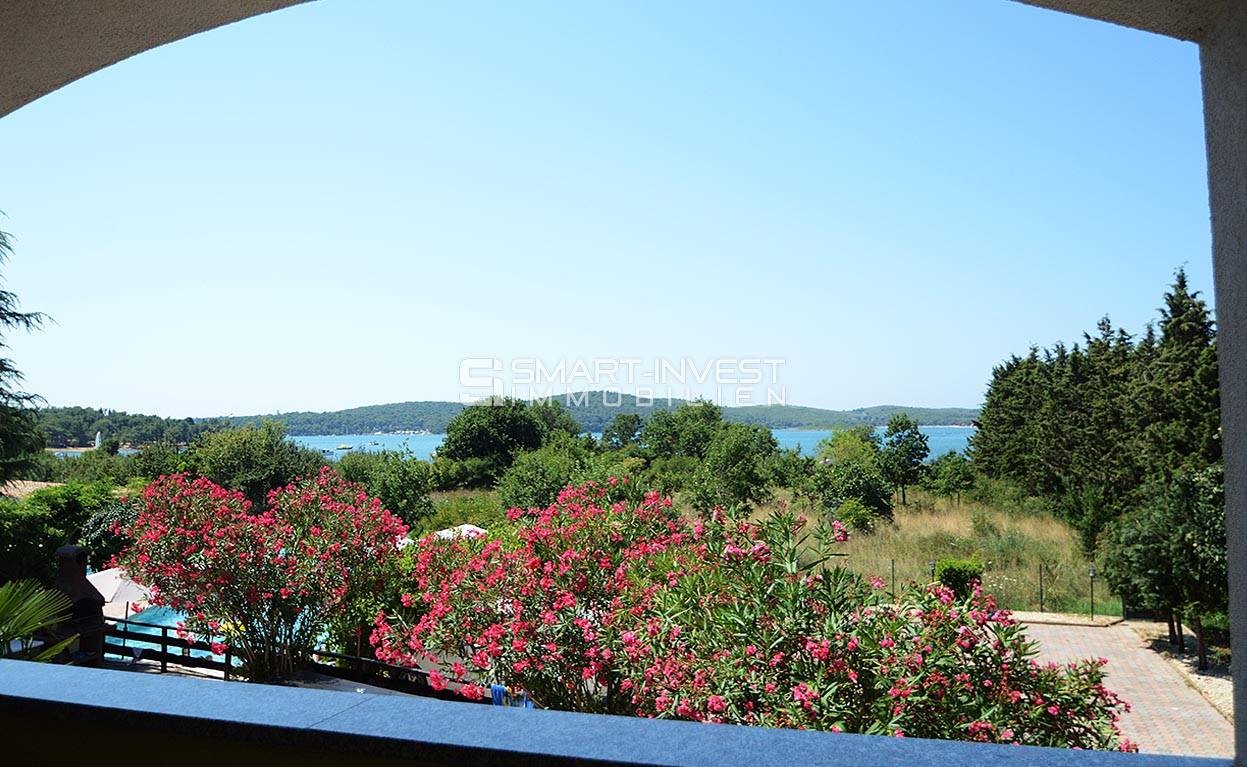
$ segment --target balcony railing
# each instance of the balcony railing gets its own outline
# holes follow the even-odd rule
[[[788,767],[795,765],[824,765],[932,767],[1024,767],[1229,767],[1230,760],[1175,756],[1122,754],[706,724],[477,705],[411,696],[350,693],[139,674],[0,659],[0,722],[4,723],[6,764],[61,764],[75,748],[91,762],[102,752],[121,759],[127,746],[146,761],[169,756],[179,765],[208,764],[221,767],[226,757],[246,764],[355,764],[552,765],[634,765]]]

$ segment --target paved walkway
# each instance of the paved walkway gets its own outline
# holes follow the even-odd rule
[[[1028,634],[1040,643],[1040,660],[1062,662],[1085,657],[1104,657],[1108,659],[1105,685],[1133,705],[1133,711],[1124,715],[1121,724],[1124,735],[1138,744],[1141,752],[1227,757],[1233,757],[1233,729],[1231,724],[1205,699],[1159,654],[1151,650],[1137,633],[1125,624],[1104,627],[1032,624],[1027,625]]]

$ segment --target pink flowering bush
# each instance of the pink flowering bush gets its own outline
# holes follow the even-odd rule
[[[191,479],[182,474],[160,477],[143,490],[141,510],[132,525],[117,531],[132,541],[116,559],[132,579],[151,588],[154,603],[174,607],[188,616],[179,634],[227,635],[253,680],[290,672],[313,648],[318,638],[337,621],[350,621],[351,610],[382,593],[398,572],[397,540],[408,532],[405,524],[357,485],[343,481],[331,468],[323,468],[319,475],[269,492],[265,509],[257,512],[243,496],[202,478]]]
[[[432,683],[455,686],[468,698],[484,697],[486,684],[496,682],[527,692],[542,705],[559,709],[880,734],[1088,748],[1133,748],[1118,735],[1116,721],[1125,704],[1102,686],[1102,660],[1059,666],[1034,663],[1035,647],[1009,615],[979,591],[960,601],[944,586],[913,587],[896,601],[847,570],[826,565],[833,545],[848,536],[839,522],[811,534],[802,520],[785,511],[760,524],[714,512],[707,518],[682,518],[667,499],[651,493],[639,503],[609,502],[608,489],[591,484],[565,490],[551,507],[508,512],[519,524],[514,539],[454,540],[423,539],[415,555],[411,587],[398,614],[378,615],[372,639],[380,658],[408,666],[426,660],[438,665]]]

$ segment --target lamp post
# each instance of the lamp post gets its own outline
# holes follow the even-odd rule
[[[1094,599],[1095,596],[1094,591],[1097,572],[1095,567],[1091,566],[1089,569],[1090,585],[1090,615],[1093,622],[1095,617],[1094,606],[1095,606]]]
[[[933,583],[935,579],[935,574],[936,564],[935,560],[930,560],[928,564],[929,566],[930,576]]]

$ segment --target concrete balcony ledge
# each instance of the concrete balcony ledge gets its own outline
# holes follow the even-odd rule
[[[0,660],[0,718],[9,734],[5,749],[15,764],[54,764],[71,761],[128,758],[127,751],[147,763],[168,757],[180,764],[227,765],[227,758],[270,764],[390,764],[405,763],[469,765],[669,765],[673,767],[708,767],[742,763],[757,767],[816,765],[938,767],[971,764],[987,767],[1229,767],[1229,760],[1153,755],[1137,755],[797,731],[494,707],[405,696],[361,694],[181,678]]]

